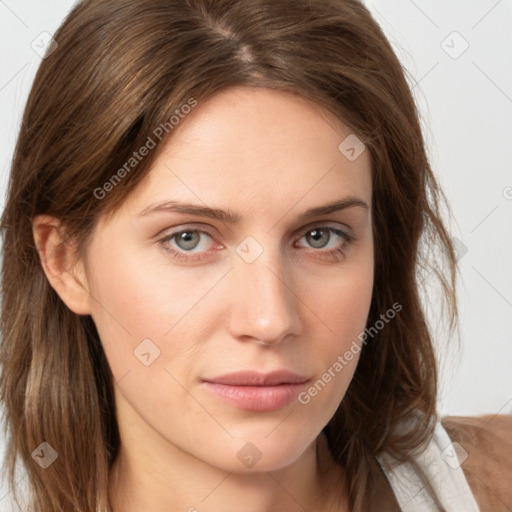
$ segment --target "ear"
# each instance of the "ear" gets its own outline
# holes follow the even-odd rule
[[[33,235],[43,269],[50,284],[70,310],[80,315],[86,315],[91,314],[90,304],[91,300],[83,261],[76,258],[76,250],[75,245],[65,240],[65,231],[59,219],[46,215],[39,215],[34,218],[32,223]]]

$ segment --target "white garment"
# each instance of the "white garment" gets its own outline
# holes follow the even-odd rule
[[[407,462],[391,467],[391,463],[396,464],[388,454],[384,454],[377,458],[390,483],[402,512],[481,512],[466,479],[460,464],[464,462],[466,456],[465,451],[457,443],[453,443],[442,425],[439,421],[435,427],[434,434],[424,451],[414,457],[413,462]]]

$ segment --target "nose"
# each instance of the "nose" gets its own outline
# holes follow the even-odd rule
[[[301,327],[299,309],[301,305],[301,300],[297,293],[291,270],[282,259],[279,249],[272,250],[265,246],[262,253],[256,260],[249,263],[234,253],[234,266],[230,278],[230,326],[231,334],[235,339],[267,345],[274,345],[288,338],[299,335]]]

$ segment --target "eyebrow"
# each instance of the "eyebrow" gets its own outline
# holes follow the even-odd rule
[[[241,216],[235,212],[228,210],[224,210],[196,204],[170,200],[150,205],[139,213],[139,217],[145,216],[160,212],[177,213],[181,213],[210,218],[230,224],[236,224],[240,222]],[[349,196],[326,204],[310,208],[298,215],[298,219],[302,220],[321,215],[325,215],[351,207],[360,207],[366,210],[370,209],[368,204],[360,198]]]

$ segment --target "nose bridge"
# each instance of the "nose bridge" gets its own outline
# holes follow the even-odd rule
[[[233,278],[236,282],[233,293],[231,306],[233,335],[248,337],[270,344],[278,342],[289,334],[297,334],[300,327],[299,314],[299,301],[295,291],[295,284],[278,243],[270,242],[273,237],[269,234],[263,242],[248,236],[236,249],[234,260]]]

